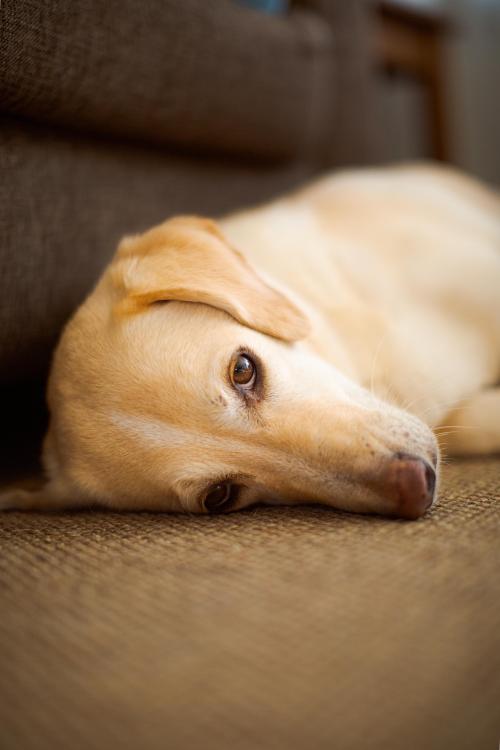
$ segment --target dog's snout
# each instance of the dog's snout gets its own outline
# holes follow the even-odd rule
[[[409,519],[416,519],[425,513],[433,503],[436,484],[436,471],[426,460],[410,454],[396,453],[390,461],[386,471],[385,480],[389,489],[395,494],[397,502],[396,514],[401,517]]]

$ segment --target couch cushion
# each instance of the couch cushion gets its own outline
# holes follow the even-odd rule
[[[47,750],[119,747],[128,750],[200,749],[207,750],[358,750],[472,750],[497,747],[500,703],[500,459],[460,462],[445,467],[442,500],[430,514],[415,523],[351,515],[320,508],[257,509],[224,517],[195,517],[147,514],[73,513],[52,515],[0,513],[0,730],[2,750]]]
[[[325,115],[333,93],[332,64],[332,35],[328,25],[313,13],[299,12],[271,17],[228,0],[150,0],[146,4],[128,0],[86,0],[82,2],[20,0],[0,4],[0,107],[4,111],[84,130],[213,152],[242,153],[254,156],[284,158],[304,154],[322,147],[330,134],[331,123]]]

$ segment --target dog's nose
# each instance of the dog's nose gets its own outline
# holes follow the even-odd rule
[[[436,483],[436,471],[426,460],[413,455],[398,452],[390,461],[385,477],[388,487],[396,497],[397,507],[395,511],[398,516],[408,519],[416,519],[425,513],[433,502]]]

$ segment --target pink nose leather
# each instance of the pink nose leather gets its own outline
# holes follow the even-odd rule
[[[390,494],[396,502],[395,514],[402,518],[415,519],[423,515],[433,502],[436,482],[436,474],[431,465],[422,459],[408,454],[398,453],[391,460],[385,471],[384,482]]]

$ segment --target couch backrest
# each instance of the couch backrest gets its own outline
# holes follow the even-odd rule
[[[329,26],[314,12],[293,12],[270,17],[230,0],[148,0],[147,4],[130,0],[88,0],[84,2],[18,0],[2,6],[0,47],[0,103],[3,111],[81,131],[201,152],[275,159],[294,159],[318,149],[331,134],[325,114],[333,87],[332,55],[333,39]]]

